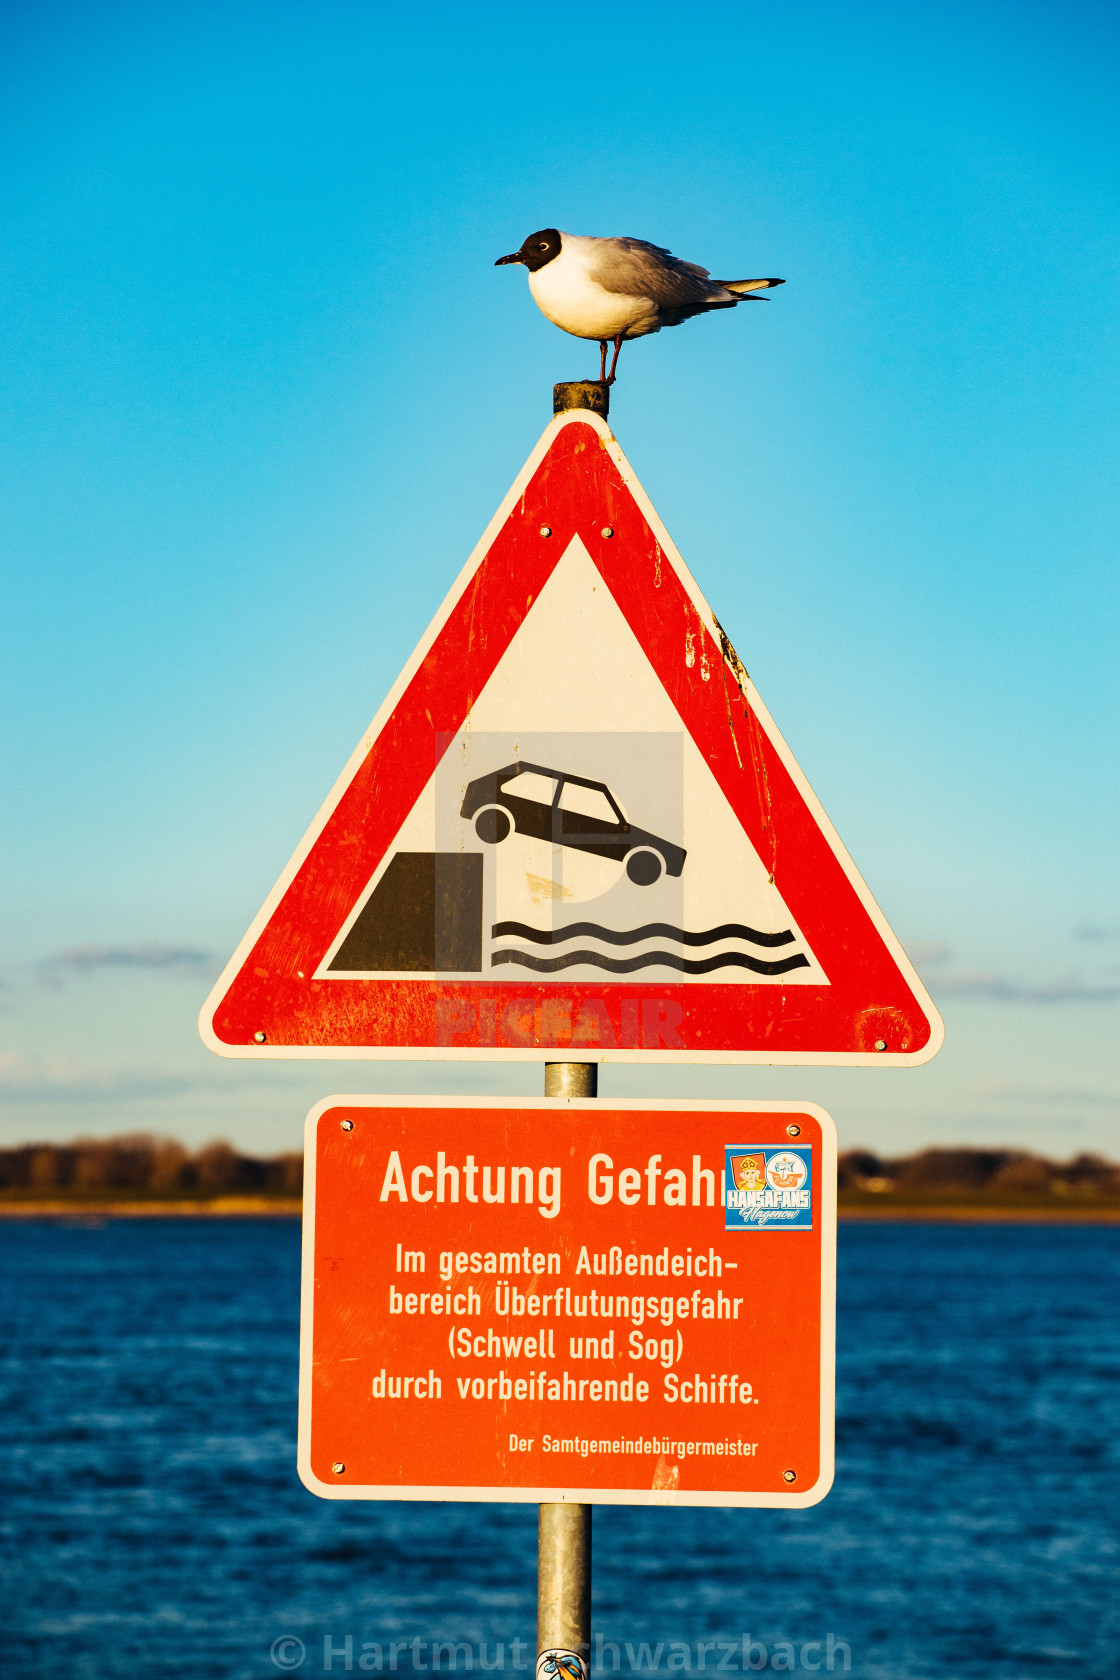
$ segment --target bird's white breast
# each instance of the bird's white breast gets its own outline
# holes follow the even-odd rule
[[[529,286],[535,302],[549,320],[570,334],[596,340],[611,339],[623,331],[634,337],[658,330],[658,309],[651,299],[609,292],[591,277],[589,270],[593,263],[594,239],[563,234],[561,253],[542,268],[529,274]]]

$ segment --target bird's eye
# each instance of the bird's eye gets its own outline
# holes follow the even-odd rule
[[[548,246],[547,242],[541,242],[538,247],[539,250],[544,251],[548,250]]]

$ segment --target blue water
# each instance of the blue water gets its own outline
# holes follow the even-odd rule
[[[429,1671],[432,1639],[463,1641],[517,1673],[534,1635],[535,1508],[318,1502],[294,1474],[300,1232],[295,1222],[124,1221],[95,1226],[5,1223],[0,1229],[3,1337],[0,1520],[5,1606],[0,1626],[0,1672],[5,1676],[204,1676],[211,1680],[324,1672],[324,1636],[331,1641],[330,1673],[359,1673],[388,1658],[388,1641],[418,1640],[415,1665]],[[658,1658],[660,1673],[758,1670],[850,1673],[863,1677],[1011,1680],[1120,1673],[1118,1411],[1120,1388],[1120,1228],[846,1226],[840,1231],[838,1477],[830,1498],[808,1512],[599,1509],[595,1518],[595,1617],[606,1674]],[[411,1651],[398,1650],[397,1671],[412,1670]]]

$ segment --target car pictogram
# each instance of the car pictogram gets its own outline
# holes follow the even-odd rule
[[[460,815],[474,822],[476,833],[485,844],[498,844],[515,832],[624,863],[628,876],[637,885],[651,885],[665,872],[679,877],[687,854],[683,848],[629,823],[607,785],[578,775],[520,761],[468,783]]]

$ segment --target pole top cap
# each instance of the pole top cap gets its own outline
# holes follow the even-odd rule
[[[554,384],[553,405],[555,414],[576,409],[588,409],[606,419],[609,412],[609,386],[606,381],[573,381]]]

